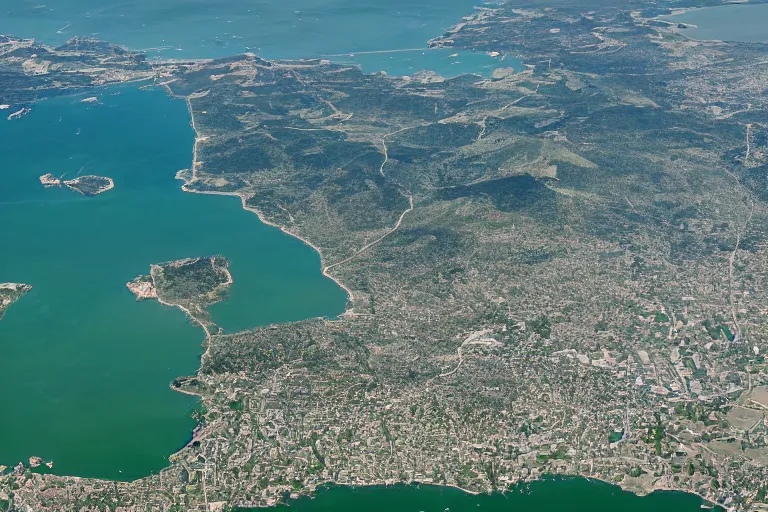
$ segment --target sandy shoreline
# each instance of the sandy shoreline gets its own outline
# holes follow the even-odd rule
[[[320,249],[305,238],[286,229],[285,227],[267,220],[258,209],[248,206],[246,202],[249,196],[247,194],[236,192],[204,191],[194,190],[187,187],[189,182],[185,182],[182,188],[185,192],[209,195],[235,196],[240,198],[243,209],[256,214],[262,223],[279,229],[284,233],[293,237],[299,240],[313,249],[320,255],[322,271],[322,274],[332,280],[348,294],[350,303],[354,297],[352,291],[342,282],[326,270],[338,264],[327,266],[323,265],[323,256]],[[351,307],[342,315],[351,313]]]
[[[258,209],[248,206],[246,202],[248,198],[247,194],[236,192],[206,191],[191,190],[188,185],[196,180],[198,161],[198,143],[205,139],[197,129],[193,109],[189,98],[179,96],[173,93],[167,83],[157,84],[163,87],[171,97],[184,99],[191,119],[191,125],[195,133],[195,141],[193,146],[192,175],[188,180],[183,174],[187,169],[179,170],[176,175],[177,179],[184,181],[181,189],[186,192],[210,195],[231,196],[240,197],[242,209],[255,213],[262,223],[278,229],[289,236],[296,238],[316,251],[320,257],[322,274],[333,281],[347,293],[350,306],[341,316],[352,314],[354,296],[351,290],[337,278],[328,272],[329,267],[324,264],[324,258],[320,249],[304,237],[289,231],[284,227],[266,219]],[[167,303],[158,297],[157,301],[165,306],[177,307],[183,311],[205,331],[205,350],[201,357],[200,371],[210,351],[210,339],[212,335],[206,325],[198,319],[185,307],[175,304]],[[203,398],[202,394],[175,387],[172,382],[168,385],[173,391],[192,396]],[[184,450],[186,446],[169,456],[169,458],[175,457]],[[227,270],[230,282],[232,281],[231,273]]]

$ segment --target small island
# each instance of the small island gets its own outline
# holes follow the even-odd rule
[[[227,291],[233,280],[228,268],[229,264],[228,260],[222,256],[211,256],[207,257],[189,258],[150,265],[150,273],[138,276],[126,284],[127,288],[136,296],[137,300],[155,299],[164,304],[178,307],[184,311],[208,333],[210,328],[215,326],[211,320],[207,310],[209,306],[224,299]]]
[[[53,469],[53,461],[44,461],[43,457],[35,456],[30,456],[29,459],[29,467],[34,469],[39,468],[44,465],[49,469]]]
[[[89,175],[81,176],[72,180],[65,180],[62,183],[71,189],[86,196],[92,196],[100,194],[114,188],[114,181],[108,177]]]
[[[2,319],[7,308],[12,304],[20,299],[24,295],[29,292],[32,288],[30,285],[17,283],[0,283],[0,319]]]
[[[60,178],[58,178],[50,173],[45,174],[39,177],[41,183],[45,188],[54,187],[60,187],[62,183]]]
[[[50,173],[48,173],[39,177],[42,185],[47,188],[52,187],[60,187],[63,185],[85,196],[92,196],[100,194],[114,188],[114,183],[113,178],[91,175],[80,176],[72,180],[63,180]]]

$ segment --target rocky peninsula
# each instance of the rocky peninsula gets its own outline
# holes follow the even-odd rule
[[[0,283],[0,320],[9,306],[18,300],[32,289],[32,286],[26,284],[14,283]]]
[[[138,276],[126,285],[138,300],[149,299],[157,299],[160,303],[178,307],[186,313],[209,334],[211,327],[215,327],[207,311],[209,306],[222,300],[233,281],[228,269],[229,263],[223,256],[210,256],[206,257],[189,258],[151,265],[149,274]]]
[[[39,177],[40,181],[43,186],[47,188],[52,187],[61,187],[61,179],[57,177],[50,173],[48,173]]]

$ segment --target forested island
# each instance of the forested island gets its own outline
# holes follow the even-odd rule
[[[228,269],[229,262],[223,256],[211,256],[177,260],[151,265],[149,274],[139,276],[125,285],[136,296],[137,300],[155,299],[164,304],[178,307],[203,327],[207,334],[214,325],[211,321],[207,309],[211,305],[224,299],[228,289],[233,282],[231,274]]]
[[[40,181],[43,186],[47,188],[52,187],[58,187],[65,186],[85,196],[94,196],[110,190],[115,187],[112,178],[92,175],[87,175],[79,176],[71,180],[63,180],[50,173],[40,176]]]

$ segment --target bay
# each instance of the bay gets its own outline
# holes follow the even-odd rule
[[[167,456],[183,446],[195,424],[189,415],[197,400],[170,390],[169,383],[176,377],[196,373],[204,334],[179,310],[151,301],[138,303],[124,284],[149,269],[150,264],[181,258],[221,254],[229,259],[234,281],[229,300],[216,305],[213,317],[227,332],[320,316],[336,316],[345,310],[346,294],[332,281],[321,275],[319,254],[298,240],[260,222],[256,215],[242,209],[239,198],[183,193],[174,173],[191,164],[194,135],[184,101],[171,99],[163,90],[122,87],[100,91],[100,104],[81,103],[82,96],[40,101],[28,116],[12,122],[0,122],[0,212],[1,224],[0,281],[28,283],[34,290],[10,307],[0,323],[0,410],[9,412],[0,416],[0,464],[12,465],[36,455],[54,461],[55,473],[118,479],[139,478],[168,465]],[[80,173],[113,177],[116,188],[95,197],[85,197],[67,189],[43,189],[37,177],[48,172],[70,178]]]
[[[684,34],[699,40],[717,40],[737,42],[768,42],[768,4],[730,4],[718,6],[694,9],[678,15],[664,17],[667,21],[695,26],[679,30]]]

